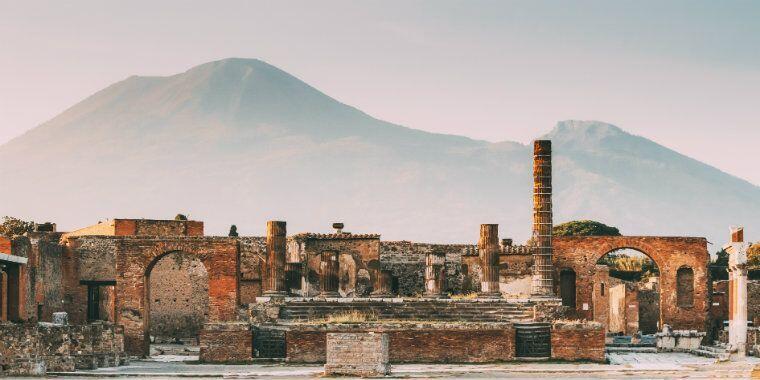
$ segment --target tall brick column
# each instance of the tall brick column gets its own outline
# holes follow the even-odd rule
[[[551,140],[536,140],[534,144],[534,171],[533,216],[533,238],[535,246],[533,255],[534,259],[532,282],[532,296],[554,297],[553,283],[552,248],[552,177],[551,154]]]
[[[339,290],[339,265],[337,252],[333,251],[324,251],[321,253],[320,274],[320,281],[321,291],[320,296],[328,298],[335,298],[340,297]]]
[[[501,298],[499,287],[499,255],[500,249],[498,235],[498,224],[481,224],[480,229],[480,236],[478,244],[479,259],[481,270],[481,290],[478,297],[489,298]]]
[[[442,297],[445,286],[445,254],[441,252],[431,252],[426,254],[425,271],[425,296],[428,297],[438,298]]]
[[[369,297],[375,297],[379,298],[391,296],[391,287],[392,275],[391,271],[387,270],[377,270],[375,278],[373,285],[373,290]]]
[[[285,272],[286,256],[286,222],[282,221],[267,221],[266,249],[267,255],[267,276],[266,278],[264,296],[284,296],[287,294],[286,289]]]

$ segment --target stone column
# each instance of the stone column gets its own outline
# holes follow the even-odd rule
[[[325,251],[321,253],[320,274],[320,281],[321,291],[320,296],[327,298],[335,298],[340,297],[339,290],[339,265],[337,252],[333,251]]]
[[[441,252],[431,252],[426,254],[425,269],[425,296],[427,297],[438,298],[443,297],[443,292],[445,289],[445,254]]]
[[[499,287],[499,253],[500,249],[498,235],[498,224],[481,224],[478,246],[479,259],[481,270],[481,290],[478,297],[487,298],[501,298]]]
[[[284,296],[288,293],[286,291],[285,274],[286,252],[286,222],[282,221],[267,221],[266,249],[267,257],[267,275],[264,296]]]
[[[729,292],[729,314],[728,349],[732,358],[742,358],[746,356],[747,344],[748,295],[747,290],[747,257],[746,252],[749,247],[743,240],[743,227],[731,228],[731,242],[723,247],[729,255]]]
[[[370,295],[370,297],[377,298],[389,297],[392,296],[391,289],[392,273],[388,270],[377,270],[373,285],[373,291]]]
[[[553,280],[552,251],[552,230],[553,226],[552,215],[552,177],[551,154],[551,140],[536,140],[534,144],[534,172],[533,215],[533,238],[535,246],[533,257],[534,258],[532,284],[532,295],[542,297],[554,297]]]

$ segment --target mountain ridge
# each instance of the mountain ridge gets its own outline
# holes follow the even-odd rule
[[[237,224],[242,233],[262,233],[264,219],[285,219],[297,231],[323,231],[332,220],[344,220],[351,230],[379,232],[391,238],[452,242],[472,241],[481,222],[503,223],[505,235],[525,240],[530,234],[531,146],[512,141],[489,142],[456,135],[430,133],[382,121],[337,100],[272,65],[259,60],[233,59],[210,62],[170,76],[131,76],[91,95],[44,124],[0,146],[0,175],[12,179],[13,186],[0,187],[0,199],[20,200],[0,205],[0,213],[55,221],[72,229],[108,217],[166,217],[184,211],[205,219],[211,233],[224,234],[231,223]],[[555,155],[556,221],[595,218],[620,227],[624,234],[704,235],[716,240],[728,224],[754,222],[753,215],[760,213],[760,187],[646,139],[604,122],[570,120],[560,122],[544,136],[553,139]]]

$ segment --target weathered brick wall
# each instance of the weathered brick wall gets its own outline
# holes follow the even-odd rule
[[[200,361],[206,363],[227,363],[248,361],[252,359],[253,335],[251,327],[248,323],[207,323],[204,327],[200,334]]]
[[[579,361],[585,360],[597,362],[605,362],[605,334],[604,327],[601,323],[595,322],[570,322],[568,323],[553,323],[551,331],[551,358],[556,360]]]
[[[174,252],[161,258],[155,265],[150,273],[150,334],[154,337],[156,342],[169,342],[175,339],[188,338],[197,338],[205,322],[209,304],[208,274],[202,262],[197,258],[182,252]]]
[[[328,333],[326,347],[327,351],[325,369],[325,375],[329,376],[336,375],[346,375],[367,377],[372,376],[383,376],[390,373],[389,358],[389,340],[386,333]]]
[[[660,272],[661,320],[675,329],[689,329],[706,331],[710,296],[707,285],[709,274],[707,267],[709,262],[709,255],[707,251],[707,241],[703,238],[681,237],[631,237],[627,236],[599,237],[588,237],[555,237],[553,261],[556,273],[554,278],[559,278],[559,271],[563,268],[572,268],[576,274],[577,305],[589,304],[589,310],[577,310],[582,318],[593,319],[593,307],[591,303],[592,277],[595,265],[602,256],[612,251],[625,248],[638,250],[648,255],[657,265]],[[690,307],[679,307],[676,301],[676,271],[683,266],[688,266],[694,270],[694,305]]]
[[[42,313],[38,316],[40,321],[48,322],[52,321],[52,313],[57,312],[64,311],[63,304],[64,295],[62,265],[63,247],[60,243],[61,233],[28,233],[32,249],[32,253],[35,258],[35,268],[34,272],[35,282],[33,290],[35,303],[37,307],[36,312],[38,311]]]
[[[391,363],[476,363],[506,361],[512,360],[515,354],[514,329],[511,324],[487,324],[469,323],[467,324],[452,324],[435,326],[423,324],[415,325],[371,325],[318,327],[314,326],[295,327],[286,333],[287,358],[289,362],[304,363],[324,363],[326,359],[326,333],[331,332],[369,332],[386,333],[389,338],[389,355]]]
[[[171,236],[203,236],[203,222],[197,221],[156,220],[142,219],[114,219],[115,231],[115,235],[120,236],[160,236],[164,237]]]
[[[717,326],[722,326],[722,322],[728,319],[728,280],[713,281],[713,305],[711,309],[711,318]],[[747,287],[748,300],[747,304],[748,308],[748,320],[755,321],[755,326],[760,326],[760,281],[756,280],[748,280]]]

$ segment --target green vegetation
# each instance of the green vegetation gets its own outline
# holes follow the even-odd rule
[[[617,228],[606,225],[600,222],[589,220],[582,220],[578,221],[572,221],[557,225],[553,227],[553,235],[558,236],[621,236],[620,232]]]
[[[4,216],[2,224],[0,224],[0,235],[11,237],[15,235],[21,235],[27,232],[32,232],[34,227],[34,222],[28,221],[24,221],[20,219],[13,217],[8,216]]]
[[[610,269],[610,275],[619,278],[626,280],[644,280],[651,277],[659,276],[659,271],[654,261],[643,253],[627,251],[612,252],[602,257],[596,264],[607,265]]]
[[[231,237],[238,237],[239,235],[238,231],[237,233],[237,228],[235,224],[231,225],[228,236]]]
[[[760,243],[756,243],[751,245],[747,252],[748,265],[753,269],[760,268]]]
[[[176,221],[187,221],[188,219],[188,217],[186,215],[182,214],[177,214],[174,219]]]

